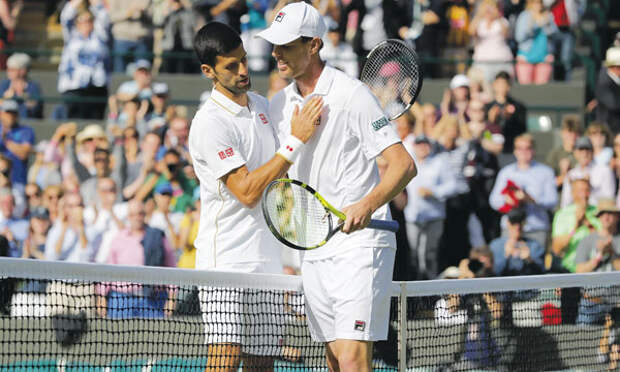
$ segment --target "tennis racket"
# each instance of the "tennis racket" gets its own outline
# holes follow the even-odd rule
[[[368,54],[361,71],[360,80],[368,86],[378,99],[382,108],[387,114],[390,120],[396,119],[408,110],[416,100],[422,88],[423,76],[419,57],[409,46],[402,41],[395,39],[388,39],[375,46]]]
[[[261,204],[263,213],[268,226],[271,231],[278,240],[289,247],[300,250],[309,250],[317,248],[323,245],[342,228],[346,216],[327,202],[324,198],[308,185],[299,181],[290,179],[278,179],[271,182],[267,187],[264,192]],[[368,226],[370,228],[396,232],[400,225],[395,221],[371,220]]]

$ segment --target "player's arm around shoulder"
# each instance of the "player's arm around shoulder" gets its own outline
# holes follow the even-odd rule
[[[323,102],[320,97],[312,98],[301,110],[296,106],[291,123],[291,129],[290,138],[284,142],[273,158],[258,168],[251,171],[244,165],[232,170],[221,178],[227,187],[243,205],[249,208],[253,208],[258,204],[267,185],[273,180],[284,176],[296,158],[288,153],[297,153],[303,151],[302,147],[314,134],[317,128],[316,123],[322,112]]]

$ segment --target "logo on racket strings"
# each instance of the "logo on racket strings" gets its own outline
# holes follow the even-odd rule
[[[276,22],[280,22],[282,21],[284,16],[285,16],[285,13],[283,12],[279,12],[275,19],[273,20]]]

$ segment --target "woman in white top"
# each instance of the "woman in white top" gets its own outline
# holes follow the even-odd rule
[[[501,16],[497,4],[494,0],[484,0],[480,5],[469,27],[469,33],[475,38],[474,45],[474,66],[482,70],[487,81],[492,81],[495,75],[501,71],[507,71],[512,75],[512,66],[513,56],[506,39],[509,32],[509,24],[507,20]]]

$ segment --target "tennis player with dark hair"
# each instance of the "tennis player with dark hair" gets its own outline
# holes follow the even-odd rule
[[[331,371],[371,371],[372,341],[387,339],[392,275],[396,245],[394,234],[383,230],[365,229],[371,219],[391,220],[387,203],[403,189],[416,173],[414,161],[405,149],[377,100],[364,84],[325,64],[318,56],[326,26],[318,11],[302,1],[286,5],[276,16],[270,27],[257,35],[274,44],[273,53],[281,76],[294,79],[292,83],[274,96],[270,103],[270,115],[276,124],[280,141],[289,141],[291,120],[295,107],[315,97],[322,97],[325,105],[316,135],[307,142],[304,151],[289,171],[290,177],[311,185],[336,208],[344,212],[346,219],[342,230],[348,234],[336,234],[322,247],[305,253],[302,265],[302,276],[307,305],[309,329],[314,339],[326,344],[327,363]],[[374,159],[380,155],[387,161],[387,167],[381,179]]]
[[[201,212],[199,230],[196,240],[196,268],[258,273],[282,273],[280,245],[270,233],[257,205],[265,188],[270,181],[283,176],[303,151],[304,143],[308,141],[317,129],[315,125],[322,109],[322,99],[318,97],[309,101],[301,110],[298,106],[291,115],[290,128],[291,139],[278,148],[278,141],[273,123],[269,116],[267,99],[249,91],[251,86],[246,53],[239,36],[233,29],[222,23],[212,22],[200,29],[194,38],[194,47],[201,64],[202,73],[213,81],[213,89],[209,99],[203,104],[194,117],[189,134],[189,150],[200,185]],[[279,348],[279,335],[272,320],[257,315],[257,324],[243,324],[243,314],[268,313],[266,300],[244,298],[258,294],[231,290],[227,292],[204,287],[200,294],[201,308],[205,322],[208,351],[207,371],[237,371],[240,361],[244,361],[244,370],[273,371],[273,356]]]

